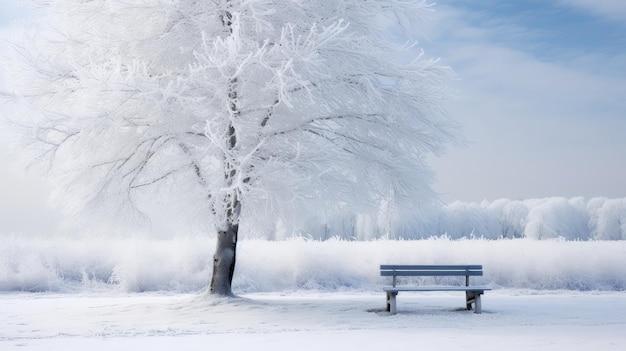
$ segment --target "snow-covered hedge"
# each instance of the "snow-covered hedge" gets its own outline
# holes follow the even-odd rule
[[[626,290],[626,241],[582,241],[515,239],[507,240],[453,239],[347,241],[335,239],[325,241],[296,239],[277,241],[246,239],[240,241],[234,287],[236,293],[257,292],[277,292],[310,289],[326,291],[348,290],[361,291],[380,291],[381,285],[389,283],[379,276],[378,266],[385,263],[413,264],[483,264],[485,275],[476,279],[476,283],[489,284],[497,288],[595,290]],[[55,240],[33,239],[5,236],[0,243],[0,291],[50,291],[69,292],[89,290],[116,290],[130,292],[154,291],[199,292],[206,288],[211,275],[214,241],[207,238],[180,238],[163,240],[145,239],[59,239]],[[461,285],[461,280],[448,282]]]
[[[581,198],[553,198],[514,200],[502,199],[477,203],[456,202],[433,209],[427,213],[419,214],[414,218],[402,218],[393,225],[385,225],[385,218],[337,218],[318,225],[310,225],[299,232],[314,239],[326,239],[330,237],[339,237],[345,239],[368,240],[380,238],[426,239],[433,237],[447,236],[451,238],[484,238],[489,239],[512,238],[550,239],[559,238],[567,240],[626,240],[626,198],[611,199],[605,198],[594,198],[587,200]],[[282,228],[272,228],[279,238],[281,232],[285,238],[293,235],[293,231]]]

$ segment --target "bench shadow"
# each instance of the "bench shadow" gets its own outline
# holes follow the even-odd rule
[[[397,311],[396,315],[437,315],[449,315],[453,313],[474,314],[474,310],[468,310],[462,307],[457,307],[455,308],[426,308],[410,309],[410,308]],[[386,309],[384,306],[379,308],[372,308],[365,310],[369,313],[374,313],[380,316],[393,316]],[[483,310],[481,314],[491,314],[491,312]]]
[[[378,315],[384,316],[387,315],[387,316],[391,314],[389,313],[385,307],[380,307],[382,308],[371,308],[366,310],[366,312],[370,313],[374,313]]]

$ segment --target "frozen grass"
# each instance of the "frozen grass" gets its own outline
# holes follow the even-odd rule
[[[587,290],[621,291],[626,290],[626,241],[576,241],[519,239],[507,240],[453,240],[435,239],[404,241],[400,240],[350,241],[335,240],[321,241],[298,239],[279,241],[241,239],[238,250],[238,262],[234,282],[234,290],[238,293],[277,292],[309,290],[318,291],[378,291],[386,281],[379,276],[378,265],[387,263],[408,264],[483,264],[485,275],[474,279],[476,283],[491,285],[494,289]],[[205,289],[211,275],[214,241],[206,238],[182,238],[162,240],[140,239],[39,239],[5,236],[0,243],[0,291],[45,291],[60,292],[103,291],[141,292],[150,291],[199,292]],[[462,283],[450,280],[446,283]]]

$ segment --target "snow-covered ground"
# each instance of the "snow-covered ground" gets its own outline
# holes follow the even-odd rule
[[[201,237],[166,239],[129,238],[53,239],[4,236],[0,242],[0,350],[203,350],[226,346],[236,350],[377,350],[394,346],[447,350],[625,350],[626,343],[626,241],[577,241],[520,239],[508,240],[451,240],[446,238],[412,241],[390,240],[360,241],[320,241],[299,239],[275,241],[245,239],[240,242],[234,286],[241,299],[213,301],[203,294],[210,276],[213,241]],[[483,298],[484,313],[479,315],[463,310],[463,293],[401,293],[398,298],[398,314],[392,317],[383,311],[385,303],[381,287],[389,282],[379,276],[378,265],[386,263],[447,264],[458,263],[483,264],[485,275],[473,281],[493,287]],[[440,279],[415,283],[462,284],[462,280]]]
[[[393,347],[407,347],[436,350],[623,350],[626,346],[626,292],[590,292],[497,290],[484,295],[484,313],[479,315],[461,309],[464,302],[461,294],[433,293],[409,293],[398,295],[399,314],[391,316],[383,312],[384,297],[382,292],[360,293],[262,293],[248,294],[232,301],[214,301],[195,294],[87,294],[11,293],[0,296],[0,350],[200,350],[226,348],[237,350],[377,350]]]

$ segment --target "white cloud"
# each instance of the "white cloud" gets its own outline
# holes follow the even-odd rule
[[[589,11],[597,15],[614,20],[621,21],[626,20],[626,1],[622,0],[561,0],[561,3],[579,8],[579,9]]]
[[[465,134],[472,142],[467,149],[452,150],[442,158],[432,162],[438,173],[439,182],[435,189],[449,194],[443,200],[479,201],[483,198],[494,199],[502,197],[521,198],[555,196],[597,196],[620,197],[626,195],[623,180],[626,176],[626,164],[619,162],[626,147],[626,141],[621,134],[626,128],[626,77],[618,68],[624,66],[623,56],[611,56],[585,51],[584,43],[579,53],[568,53],[567,57],[547,61],[536,57],[514,38],[508,41],[505,34],[519,32],[519,27],[513,22],[508,29],[502,22],[487,23],[475,20],[476,14],[449,7],[439,8],[441,27],[434,28],[433,42],[428,44],[430,52],[443,57],[443,62],[452,66],[461,78],[458,84],[462,96],[451,106],[451,110],[465,126]]]

